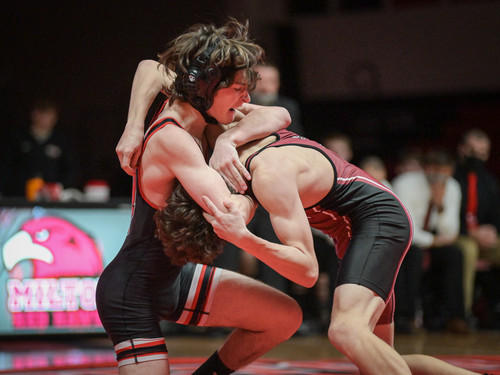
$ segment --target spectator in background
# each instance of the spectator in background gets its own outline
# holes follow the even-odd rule
[[[397,176],[401,174],[406,172],[417,171],[422,171],[422,164],[423,152],[419,148],[413,147],[409,147],[400,152],[397,163],[395,167],[395,175]]]
[[[8,183],[2,186],[2,193],[7,196],[25,196],[27,182],[32,179],[39,178],[45,183],[60,184],[61,189],[74,187],[77,183],[78,169],[74,150],[66,136],[57,129],[59,118],[59,108],[53,100],[45,98],[35,102],[31,110],[29,127],[25,128],[13,135],[13,139],[6,143],[9,158],[3,160],[5,171],[3,176],[9,176]]]
[[[251,95],[251,102],[255,104],[267,106],[280,106],[285,108],[289,111],[292,121],[287,129],[300,135],[304,135],[304,131],[301,119],[301,113],[299,103],[294,99],[280,94],[280,74],[279,70],[275,65],[269,64],[259,64],[256,68],[260,78],[257,83],[255,90]]]
[[[500,191],[497,178],[487,170],[486,163],[490,157],[491,143],[489,136],[482,130],[475,128],[465,132],[457,147],[458,161],[454,176],[460,184],[462,191],[462,198],[460,214],[460,236],[458,242],[464,254],[464,273],[467,311],[471,311],[474,295],[474,286],[478,259],[484,259],[488,265],[494,269],[500,270],[500,242],[498,234],[500,230]],[[500,303],[500,296],[491,295],[496,301],[490,299],[489,304]]]
[[[347,135],[341,132],[337,131],[332,131],[322,138],[322,144],[327,148],[335,152],[345,160],[351,162],[353,158],[353,147],[351,138]]]
[[[461,196],[461,190],[457,181],[453,179],[454,161],[449,153],[438,150],[433,150],[424,155],[423,171],[414,171],[402,173],[393,180],[393,189],[408,209],[413,219],[414,234],[411,247],[401,266],[400,272],[395,287],[396,303],[396,327],[401,332],[411,332],[415,329],[417,306],[423,279],[424,253],[426,251],[431,264],[426,274],[432,282],[432,289],[420,297],[426,298],[424,308],[426,326],[433,329],[446,329],[452,332],[465,333],[469,330],[465,320],[462,270],[463,266],[462,253],[455,244],[459,231],[459,215]],[[437,311],[431,311],[434,306]],[[431,303],[427,304],[428,299]]]
[[[384,162],[379,156],[375,155],[368,155],[363,158],[360,162],[359,167],[369,174],[382,183],[387,187],[392,189],[392,185],[390,183],[387,179],[387,169]]]

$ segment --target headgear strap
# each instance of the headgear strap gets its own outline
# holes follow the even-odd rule
[[[177,91],[183,94],[188,102],[197,110],[201,113],[207,123],[218,124],[217,120],[207,114],[208,109],[212,106],[214,98],[214,94],[221,78],[221,70],[215,65],[209,65],[210,61],[210,57],[218,43],[218,40],[214,43],[210,44],[204,52],[197,56],[187,70],[187,72],[183,72],[178,66],[176,69],[177,76],[175,80],[175,87]]]

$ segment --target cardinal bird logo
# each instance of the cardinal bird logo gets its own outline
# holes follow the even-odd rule
[[[73,328],[100,324],[95,309],[95,288],[97,280],[103,269],[101,252],[95,240],[85,231],[63,218],[51,216],[29,218],[3,245],[2,256],[5,269],[9,272],[7,306],[11,313],[13,326],[19,329],[43,329],[48,327]],[[31,267],[21,267],[29,262]]]
[[[82,230],[63,218],[55,217],[42,217],[30,219],[23,224],[19,231],[12,236],[3,246],[3,259],[5,268],[10,271],[15,265],[24,260],[31,260],[33,264],[33,278],[41,278],[81,276],[97,276],[101,273],[103,266],[100,252],[93,238]]]

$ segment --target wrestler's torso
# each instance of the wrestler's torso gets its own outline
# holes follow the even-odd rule
[[[146,133],[143,145],[142,156],[149,155],[146,159],[141,157],[133,182],[133,205],[131,222],[128,234],[119,252],[100,276],[96,293],[96,300],[101,320],[107,332],[115,345],[133,338],[156,338],[162,335],[161,328],[158,323],[159,318],[176,321],[184,314],[190,290],[191,281],[196,279],[195,273],[201,268],[191,263],[181,267],[173,265],[165,254],[163,244],[156,237],[156,223],[154,217],[159,206],[163,206],[179,171],[185,168],[189,161],[194,160],[198,164],[206,165],[199,147],[191,134],[182,128],[174,118],[160,116],[155,120]],[[175,177],[174,172],[155,181],[161,183],[157,188],[161,195],[159,199],[152,194],[151,181],[145,181],[144,176],[155,169],[171,168],[174,164]],[[173,145],[170,152],[154,148],[166,145],[160,137],[175,136],[168,145]],[[188,318],[181,322],[185,323],[196,324],[201,315],[189,311]],[[205,306],[203,294],[210,290],[202,288],[196,293],[195,304],[201,301],[199,306]],[[190,160],[181,157],[175,159],[180,150],[191,150],[193,156]],[[209,279],[214,268],[206,274]],[[179,166],[179,159],[186,162]],[[205,280],[204,271],[200,278]]]
[[[159,240],[155,237],[156,225],[154,218],[157,209],[156,205],[151,203],[144,192],[141,181],[141,167],[136,169],[133,184],[132,211],[132,216],[129,231],[120,252],[118,258],[125,258],[129,261],[141,262],[138,266],[145,274],[149,274],[152,279],[160,278],[174,280],[180,271],[180,267],[173,266],[163,251],[163,246]],[[158,120],[151,125],[145,136],[143,144],[143,152],[147,149],[150,138],[165,127],[181,126],[174,119],[168,118]]]
[[[281,130],[274,135],[274,140],[268,140],[266,145],[257,152],[249,152],[244,156],[247,168],[262,168],[269,163],[279,163],[273,167],[284,166],[289,162],[298,163],[298,181],[297,185],[302,203],[311,226],[324,232],[334,239],[339,250],[345,249],[352,235],[353,221],[362,220],[378,210],[386,209],[387,200],[382,197],[387,194],[393,195],[391,191],[361,169],[349,163],[330,150],[313,141],[286,130]],[[309,170],[301,175],[301,167]],[[276,181],[276,186],[285,182]]]
[[[146,288],[141,292],[145,293],[148,285],[155,290],[157,295],[168,296],[168,300],[172,302],[171,306],[162,306],[163,310],[170,310],[175,308],[176,296],[179,290],[178,277],[181,267],[172,265],[163,250],[163,244],[155,237],[156,227],[154,216],[158,208],[163,206],[175,182],[175,177],[168,171],[168,165],[176,161],[161,158],[161,152],[154,150],[157,159],[150,158],[152,148],[158,147],[158,137],[176,136],[181,134],[186,137],[186,132],[178,121],[170,117],[163,117],[168,111],[160,111],[159,115],[148,129],[144,138],[142,154],[133,182],[132,216],[129,231],[121,249],[109,268],[119,270],[120,274],[135,273],[141,280],[141,287]],[[152,170],[154,174],[163,171],[166,175],[154,181],[160,186],[157,186],[157,194],[151,189],[152,181],[147,181],[147,176]],[[191,146],[196,148],[195,152],[199,152],[198,146],[192,140],[189,133],[187,139],[192,142]]]

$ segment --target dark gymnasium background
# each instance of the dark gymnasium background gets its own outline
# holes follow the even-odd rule
[[[220,24],[228,15],[250,20],[252,34],[266,49],[271,60],[280,67],[282,74],[282,94],[295,97],[301,105],[306,135],[318,140],[330,130],[339,129],[354,139],[355,161],[369,153],[379,154],[391,167],[402,148],[412,145],[442,144],[453,149],[462,130],[475,126],[483,128],[492,137],[493,153],[489,164],[500,177],[500,145],[500,2],[475,0],[350,0],[270,1],[197,0],[190,1],[10,1],[1,5],[0,131],[1,142],[8,142],[10,132],[28,121],[29,107],[35,98],[47,95],[56,99],[61,105],[60,127],[72,137],[79,155],[81,184],[92,178],[104,178],[110,182],[113,196],[129,196],[131,180],[120,168],[114,150],[126,120],[131,83],[138,61],[156,57],[168,41],[194,23],[215,21]]]

